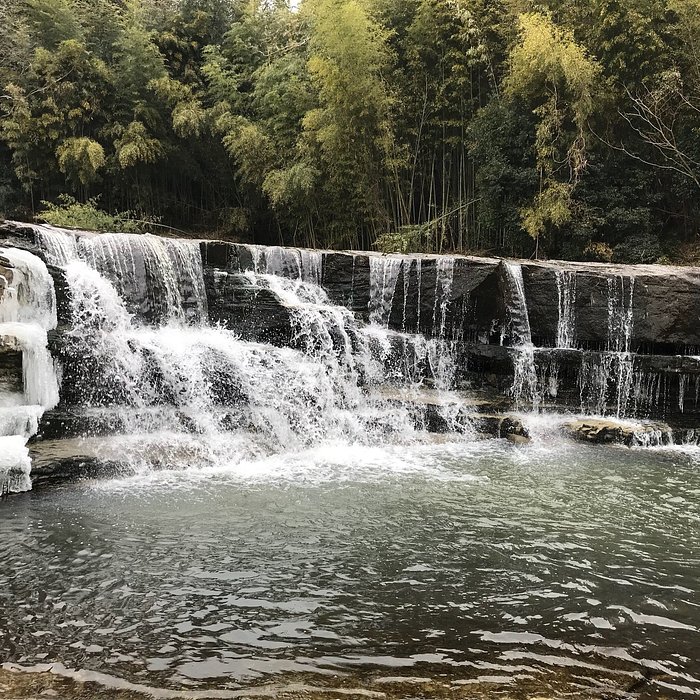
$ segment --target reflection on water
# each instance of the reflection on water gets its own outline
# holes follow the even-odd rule
[[[281,678],[301,677],[320,686],[370,672],[374,690],[400,676],[402,687],[441,677],[450,688],[470,688],[474,681],[509,685],[533,681],[555,691],[565,671],[570,692],[610,694],[612,689],[669,696],[700,692],[699,470],[693,454],[559,445],[552,450],[493,441],[382,448],[336,446],[224,469],[158,472],[28,494],[0,504],[0,648],[3,660],[24,666],[59,663],[70,669],[98,672],[136,685],[175,690],[235,689]]]

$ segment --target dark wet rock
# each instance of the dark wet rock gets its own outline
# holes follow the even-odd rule
[[[34,229],[29,225],[16,222],[0,221],[0,247],[6,246],[20,248],[30,252],[45,260],[45,253],[36,243],[36,239]]]
[[[218,270],[206,270],[205,277],[208,299],[209,318],[212,323],[221,325],[236,332],[245,339],[271,343],[277,345],[290,345],[293,338],[291,312],[273,291],[253,285],[249,279],[242,275]]]
[[[631,297],[633,309],[632,349],[642,349],[649,353],[671,354],[684,348],[700,346],[700,269],[652,265],[628,266],[593,263],[564,263],[552,262],[523,262],[523,274],[533,336],[537,345],[554,345],[558,314],[557,269],[569,270],[575,274],[576,284],[575,305],[577,342],[580,346],[603,349],[608,341],[608,310],[611,293],[615,301],[628,305]]]
[[[22,350],[13,336],[6,336],[0,335],[0,394],[5,393],[21,393],[23,390],[23,373],[22,375],[23,361]]]
[[[700,273],[699,269],[648,265],[634,266],[546,261],[521,261],[527,307],[533,340],[537,347],[555,346],[559,308],[557,271],[570,271],[575,277],[574,315],[577,346],[584,349],[603,350],[608,348],[608,314],[611,298],[616,305],[629,305],[630,296],[634,307],[630,349],[648,354],[693,354],[696,347],[700,349]],[[443,330],[447,336],[487,344],[508,343],[508,309],[505,301],[503,261],[496,259],[454,255],[451,286],[446,304],[447,318]],[[402,257],[389,319],[390,328],[434,335],[436,296],[441,294],[437,268],[439,256],[418,255]],[[382,256],[376,253],[323,251],[322,283],[333,303],[342,304],[367,320],[370,300],[370,260],[395,260],[398,256]],[[215,241],[201,242],[205,269],[235,272],[253,268],[253,255],[249,246]]]
[[[529,442],[530,438],[529,432],[519,417],[506,414],[498,413],[485,413],[472,416],[473,425],[476,431],[481,435],[495,438],[506,438],[514,442],[524,443]]]
[[[587,418],[572,421],[564,425],[565,431],[575,440],[597,444],[617,444],[629,446],[637,445],[662,444],[669,442],[672,435],[672,430],[667,424],[658,422],[629,423],[611,419],[601,419]]]

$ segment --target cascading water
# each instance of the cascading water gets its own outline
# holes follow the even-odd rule
[[[243,273],[250,287],[268,289],[290,313],[293,347],[280,348],[239,339],[233,331],[209,325],[199,243],[125,234],[84,235],[35,226],[36,236],[51,263],[63,268],[68,290],[70,327],[63,335],[61,354],[67,382],[63,392],[71,406],[100,419],[100,431],[128,434],[131,452],[123,458],[132,465],[149,465],[154,455],[171,454],[176,445],[194,464],[236,464],[281,451],[302,450],[314,445],[424,440],[425,416],[408,397],[415,398],[429,367],[437,389],[448,390],[454,380],[454,357],[442,351],[454,262],[442,260],[437,267],[434,339],[387,329],[402,259],[374,257],[370,325],[359,324],[350,310],[332,304],[319,284],[322,277],[322,252],[250,247],[253,269]],[[466,433],[470,425],[455,407],[457,402],[440,399],[434,408],[452,431]]]
[[[388,326],[399,275],[402,269],[402,259],[398,257],[382,256],[372,256],[369,261],[370,269],[370,286],[369,321],[383,327]]]
[[[556,269],[555,273],[558,302],[558,319],[556,341],[556,347],[566,349],[575,347],[575,330],[576,275],[574,271],[566,269]]]
[[[356,255],[245,245],[233,246],[221,254],[222,246],[144,235],[68,232],[46,226],[34,226],[35,238],[61,287],[62,329],[50,337],[64,376],[61,410],[83,412],[68,434],[116,433],[139,437],[138,454],[125,456],[124,463],[144,462],[174,445],[203,464],[238,464],[265,455],[317,445],[423,441],[428,429],[469,435],[475,412],[502,413],[506,404],[483,391],[479,365],[467,366],[475,355],[466,338],[488,338],[499,328],[513,364],[513,379],[509,394],[516,408],[539,410],[544,397],[556,397],[562,383],[559,401],[571,401],[569,382],[581,357],[579,385],[582,410],[600,414],[635,415],[667,396],[669,379],[655,372],[632,371],[633,278],[605,275],[607,330],[602,353],[576,348],[577,333],[586,336],[590,320],[576,317],[577,278],[575,270],[555,268],[557,304],[556,348],[536,351],[520,263],[471,263],[455,257]],[[0,415],[0,430],[7,435],[32,435],[43,410],[58,401],[53,363],[46,347],[46,330],[56,326],[53,286],[45,265],[31,254],[11,249],[16,259],[11,268],[24,270],[6,290],[0,312],[6,347],[14,344],[23,355],[25,390],[11,401],[23,407]],[[227,294],[260,301],[261,314],[276,313],[272,333],[258,336],[235,324],[242,302],[225,307]],[[333,303],[330,298],[348,300],[348,292],[368,306],[366,315]],[[242,340],[231,328],[289,347]],[[682,413],[688,378],[680,373],[678,404]],[[534,297],[531,315],[539,335],[542,312]],[[499,351],[486,366],[501,371],[504,353]],[[477,327],[484,312],[501,314],[504,305],[507,313]],[[497,283],[501,285],[504,304],[491,303]],[[470,386],[483,394],[466,396],[455,389]],[[347,256],[325,267],[328,255]],[[16,451],[16,462],[24,466],[27,454]],[[222,326],[209,323],[208,292],[212,315]],[[580,288],[588,291],[588,277],[580,278]],[[352,290],[342,287],[352,274]],[[464,270],[474,270],[475,278],[464,277]],[[472,293],[482,282],[487,292]],[[602,286],[594,276],[596,296]],[[331,278],[340,269],[341,282]]]
[[[510,392],[515,402],[517,407],[531,407],[536,410],[540,403],[537,383],[537,375],[534,358],[534,351],[521,267],[518,263],[504,262],[505,281],[508,321],[508,334],[511,338],[514,370],[514,377]]]
[[[34,255],[24,250],[0,248],[0,259],[8,273],[4,280],[2,297],[0,297],[0,336],[5,346],[13,346],[22,353],[22,393],[0,391],[0,493],[24,491],[32,487],[29,476],[31,465],[26,447],[26,440],[37,431],[39,421],[44,410],[54,407],[58,402],[58,383],[53,361],[47,348],[47,331],[56,327],[56,305],[53,282],[44,263]]]
[[[592,411],[599,414],[604,414],[609,410],[609,406],[614,406],[614,415],[619,418],[628,415],[631,401],[640,407],[658,400],[658,394],[648,383],[658,381],[658,377],[639,375],[635,387],[634,358],[631,348],[633,325],[634,277],[610,276],[607,280],[607,313],[608,323],[606,348],[602,352],[583,357],[579,381],[582,410]]]

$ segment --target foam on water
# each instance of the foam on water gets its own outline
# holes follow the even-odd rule
[[[21,492],[31,489],[31,482],[30,478],[31,462],[26,445],[26,438],[22,435],[10,435],[8,436],[0,436],[0,494]]]
[[[442,442],[414,443],[407,451],[406,446],[386,444],[372,445],[342,440],[325,442],[313,447],[238,459],[233,449],[228,461],[215,452],[200,455],[200,460],[192,459],[189,468],[174,471],[169,469],[133,468],[114,478],[96,481],[90,487],[100,491],[130,490],[135,487],[190,488],[195,483],[215,478],[220,482],[244,484],[248,487],[258,484],[292,484],[297,487],[312,487],[329,483],[377,483],[398,478],[413,477],[438,482],[485,483],[489,478],[465,472],[460,460],[472,452],[476,455],[483,453],[483,443],[472,443],[466,446],[464,442],[455,438]],[[160,449],[159,445],[177,445],[181,435],[164,433],[147,437],[151,448]],[[144,445],[133,439],[125,445],[121,444],[118,448],[143,455]],[[242,439],[238,445],[241,455],[245,455],[248,447]],[[229,440],[229,447],[236,445],[235,441]]]

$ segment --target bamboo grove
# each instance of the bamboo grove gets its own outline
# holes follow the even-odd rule
[[[292,6],[279,0],[6,0],[0,3],[0,25],[5,28],[0,55],[0,214],[108,229],[140,230],[156,226],[262,242],[322,247],[372,248],[388,251],[452,251],[629,262],[692,261],[696,255],[700,209],[700,0],[302,0]]]

